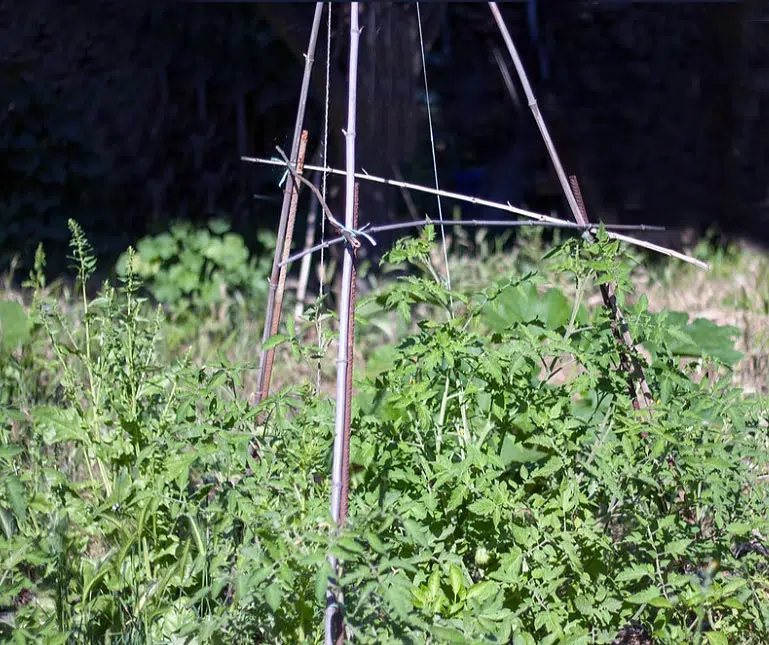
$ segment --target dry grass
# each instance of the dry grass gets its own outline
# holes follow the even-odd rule
[[[769,394],[769,254],[747,243],[741,243],[723,251],[715,252],[710,259],[712,267],[708,272],[670,264],[664,272],[640,271],[637,291],[648,295],[650,309],[654,311],[671,310],[688,312],[690,319],[706,318],[720,325],[731,325],[742,330],[736,348],[745,354],[734,370],[735,382],[750,393]]]

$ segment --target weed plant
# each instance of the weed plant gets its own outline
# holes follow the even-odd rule
[[[187,356],[168,361],[158,349],[169,326],[162,310],[153,310],[140,295],[136,253],[127,252],[122,282],[89,299],[86,286],[96,267],[81,228],[71,222],[73,263],[81,295],[77,317],[65,316],[45,285],[41,253],[28,286],[34,294],[29,312],[0,308],[4,338],[0,350],[0,639],[13,643],[320,643],[330,549],[342,563],[346,623],[353,643],[610,643],[627,624],[643,626],[658,643],[765,644],[769,636],[766,563],[767,403],[730,385],[729,369],[739,357],[733,347],[735,330],[669,313],[650,313],[644,297],[624,309],[634,337],[643,344],[648,382],[658,399],[650,413],[632,409],[606,312],[585,307],[586,294],[599,282],[616,281],[621,299],[631,292],[628,259],[602,234],[594,244],[571,239],[556,247],[539,270],[510,271],[482,289],[449,293],[431,266],[432,234],[399,242],[386,260],[417,269],[362,301],[359,318],[365,335],[385,312],[397,311],[413,331],[379,349],[359,382],[354,412],[350,517],[342,534],[332,534],[328,502],[334,402],[298,382],[254,408],[243,393],[243,366],[223,360],[195,365]],[[259,442],[259,460],[245,457],[254,432]],[[567,296],[552,277],[573,283]]]

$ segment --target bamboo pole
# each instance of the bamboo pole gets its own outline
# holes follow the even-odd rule
[[[339,316],[339,335],[337,361],[335,432],[333,450],[331,512],[335,527],[340,527],[342,502],[345,420],[349,407],[347,387],[348,368],[350,360],[347,341],[350,324],[350,302],[353,267],[353,246],[348,244],[344,253]],[[355,149],[358,58],[360,32],[359,27],[359,2],[350,2],[350,46],[348,80],[348,116],[346,132],[345,227],[349,230],[354,229],[355,185]],[[329,555],[332,572],[326,597],[325,628],[325,645],[336,645],[338,637],[343,638],[344,628],[339,597],[335,589],[338,576],[338,564],[334,555]]]
[[[569,223],[562,219],[513,206],[509,202],[505,204],[441,189],[437,189],[417,184],[380,177],[361,172],[355,174],[355,178],[360,180],[389,185],[427,194],[438,195],[459,201],[491,208],[519,215],[537,221],[557,225]],[[677,251],[643,240],[610,231],[606,232],[610,238],[681,260],[705,270],[709,270],[709,265],[701,260]],[[250,157],[242,157],[242,161],[285,167],[286,163],[282,160]],[[305,170],[324,171],[334,175],[345,175],[345,171],[335,168],[310,165],[305,165]],[[448,225],[450,221],[443,219],[443,225]],[[436,225],[440,222],[434,221]]]
[[[280,264],[284,248],[290,207],[293,194],[298,188],[295,184],[292,177],[287,176],[284,192],[275,250],[269,285],[262,344],[264,345],[271,336],[275,318],[280,319],[280,312],[275,310],[276,293],[278,289],[280,273]],[[297,162],[305,114],[312,69],[323,8],[323,2],[316,2],[314,18],[307,53],[305,57],[305,66],[296,118],[291,151],[291,162],[295,166]],[[268,357],[267,350],[262,349],[257,380],[256,404],[260,403],[268,394],[269,385],[266,380],[268,369],[267,363]]]
[[[545,228],[574,230],[579,231],[600,229],[601,224],[592,224],[585,226],[570,222],[562,222],[557,224],[518,220],[473,220],[443,220],[444,226],[477,227],[491,228],[495,227],[506,228],[520,228],[537,226]],[[425,220],[404,222],[365,228],[365,233],[371,237],[373,233],[423,227],[429,225],[440,225],[440,220],[434,220],[427,218]],[[300,259],[304,260],[309,255],[315,252],[349,240],[349,236],[340,235],[299,251],[284,260],[281,264],[290,264]],[[662,227],[645,225],[611,225],[605,225],[605,231],[618,230],[659,231],[666,230]]]
[[[298,281],[297,290],[297,300],[294,313],[295,318],[299,318],[303,315],[310,274],[311,264],[311,256],[308,252],[302,259]],[[312,200],[308,213],[307,224],[304,243],[304,250],[312,248],[315,237],[319,205],[317,200]],[[317,172],[313,182],[317,189],[317,184],[320,174]]]
[[[583,226],[589,226],[588,218],[576,178],[568,179],[564,170],[558,154],[538,105],[522,62],[496,2],[489,2],[490,9],[509,52],[525,94],[527,101],[541,134],[568,205],[576,222]],[[648,409],[653,402],[642,367],[634,353],[635,347],[623,315],[616,301],[615,292],[616,284],[602,284],[601,289],[602,298],[611,318],[614,335],[618,343],[621,356],[621,367],[628,377],[634,407]],[[589,241],[595,240],[593,235],[587,228],[582,235]],[[636,388],[636,380],[640,385],[640,397]]]

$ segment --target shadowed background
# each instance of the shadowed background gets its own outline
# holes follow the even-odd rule
[[[15,254],[26,264],[40,239],[54,256],[67,240],[66,218],[80,221],[100,253],[112,257],[143,234],[165,229],[172,219],[202,220],[221,213],[251,242],[258,228],[274,229],[279,208],[278,171],[240,162],[240,155],[271,156],[276,144],[288,149],[313,10],[312,3],[197,3],[98,1],[9,0],[0,7],[0,260],[3,268]],[[502,7],[568,171],[579,176],[593,220],[660,223],[699,234],[710,228],[766,242],[769,72],[769,23],[759,2],[657,3],[576,2],[541,1],[506,4]],[[565,212],[526,104],[507,90],[494,55],[501,42],[485,3],[426,3],[421,6],[441,185],[494,199]],[[373,174],[433,183],[415,4],[363,3],[358,142],[358,165]],[[346,17],[343,4],[333,4],[334,38],[331,51],[330,162],[340,167],[346,106]],[[363,184],[361,220],[378,222],[409,217],[399,192]],[[324,24],[316,58],[307,124],[313,156],[321,140],[326,57]],[[419,214],[435,214],[435,202],[414,196]]]

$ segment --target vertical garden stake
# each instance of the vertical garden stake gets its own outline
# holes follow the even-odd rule
[[[347,338],[347,359],[346,382],[345,413],[343,441],[342,470],[342,486],[340,504],[340,514],[339,525],[343,526],[348,512],[350,473],[350,443],[353,385],[354,353],[355,323],[355,310],[357,287],[356,253],[357,249],[353,247],[352,252],[353,257],[349,307]],[[359,183],[355,182],[354,194],[353,228],[357,230],[359,217]]]
[[[620,366],[627,376],[629,391],[635,409],[650,409],[652,398],[644,372],[639,360],[634,354],[634,344],[627,324],[622,313],[617,304],[615,295],[616,285],[612,283],[606,283],[599,285],[603,301],[610,314],[612,332],[620,348]],[[581,216],[580,224],[587,225],[588,221],[585,207],[581,192],[576,176],[571,175],[570,181]],[[640,399],[635,384],[637,380],[641,393]],[[593,237],[591,233],[587,232],[588,236]]]
[[[504,40],[522,86],[529,106],[539,129],[568,205],[576,222],[586,226],[588,222],[583,203],[581,206],[577,198],[578,186],[574,180],[575,191],[567,178],[558,154],[538,105],[519,55],[496,2],[489,2],[489,7]],[[617,330],[615,337],[620,345],[626,345],[625,349],[619,348],[621,355],[626,351],[632,355],[634,345],[628,329],[615,298],[613,285],[601,285],[602,298],[612,318],[612,327]],[[624,366],[631,383],[634,407],[648,408],[653,401],[640,364],[633,356],[633,370],[628,363]],[[634,382],[634,377],[641,382],[641,399],[638,398]],[[593,236],[588,230],[584,234],[585,239],[592,240]]]
[[[335,432],[333,451],[332,474],[331,513],[336,530],[340,528],[342,503],[345,420],[350,408],[347,385],[348,369],[351,358],[348,352],[348,331],[350,327],[350,307],[354,252],[353,245],[348,242],[344,255],[339,310],[339,335],[337,360]],[[345,227],[348,231],[354,231],[355,191],[355,137],[359,38],[358,3],[353,1],[350,5],[350,44],[348,84],[348,116],[346,132]],[[326,598],[325,627],[325,645],[335,645],[337,639],[344,631],[340,603],[341,599],[335,590],[338,578],[338,564],[334,555],[329,555],[332,572]]]
[[[295,318],[299,318],[303,315],[311,266],[311,255],[309,254],[302,258],[297,287],[296,297],[297,299],[294,314]],[[305,250],[312,247],[315,239],[316,227],[319,208],[319,201],[313,198],[308,212],[304,245]],[[316,172],[313,182],[317,188],[321,174]],[[316,156],[320,158],[320,149]]]
[[[299,195],[299,185],[295,182],[293,173],[287,173],[286,178],[287,182],[291,176],[293,186],[280,261],[281,263],[290,256]],[[273,313],[268,338],[278,333],[279,325],[285,291],[285,284],[288,266],[283,264],[279,269],[277,288],[274,294]],[[265,398],[269,393],[275,349],[273,345],[262,351],[264,355],[263,372],[259,372],[263,380],[259,389],[260,393],[259,400]],[[304,129],[301,136],[300,145],[296,161],[296,177],[301,176],[303,171],[308,134]]]
[[[280,265],[286,234],[290,205],[294,191],[294,183],[291,177],[287,176],[284,192],[273,263],[270,277],[262,344],[269,339],[274,325],[273,320],[276,316],[274,309],[280,273]],[[307,53],[305,57],[305,66],[297,112],[290,156],[291,163],[295,165],[297,161],[307,101],[312,68],[323,8],[323,2],[317,2],[314,17]],[[266,381],[267,371],[267,350],[262,349],[257,380],[256,404],[260,402],[268,395],[269,385]]]

